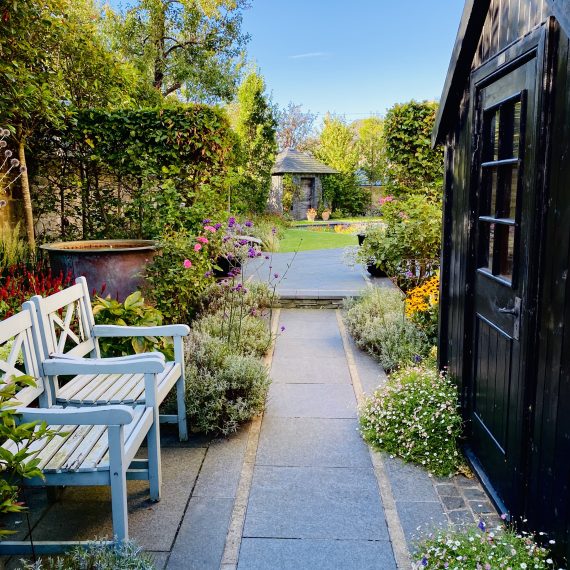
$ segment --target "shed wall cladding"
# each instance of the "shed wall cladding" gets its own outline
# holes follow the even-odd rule
[[[528,517],[531,530],[550,532],[559,545],[558,553],[570,554],[570,278],[570,108],[570,41],[561,29],[555,68],[550,139],[551,155],[546,174],[548,192],[543,215],[543,248],[541,257],[537,342],[530,354],[536,367],[536,388],[529,412],[533,418],[529,428],[531,440],[527,464],[525,501],[514,510],[515,516]],[[447,134],[446,145],[447,174],[444,201],[444,256],[442,271],[441,360],[462,387],[461,399],[466,403],[469,388],[461,382],[470,375],[471,357],[469,340],[473,324],[467,307],[470,292],[465,288],[474,253],[470,251],[471,198],[469,192],[472,153],[469,84],[466,80],[462,101],[451,123],[455,129]],[[475,69],[498,54],[506,47],[544,23],[551,14],[546,2],[542,0],[492,0],[472,67]]]

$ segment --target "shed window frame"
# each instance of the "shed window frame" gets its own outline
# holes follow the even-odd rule
[[[479,179],[481,192],[478,208],[478,235],[479,233],[477,272],[504,285],[516,288],[517,283],[520,231],[521,192],[523,175],[526,107],[526,90],[522,90],[482,109],[482,147]],[[520,112],[517,125],[516,107],[518,103]],[[515,157],[515,146],[518,141],[518,146]],[[515,171],[517,180],[513,185]],[[510,273],[504,273],[506,268],[510,269]],[[512,261],[509,267],[510,256]]]

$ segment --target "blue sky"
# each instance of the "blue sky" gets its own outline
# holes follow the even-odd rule
[[[372,114],[382,114],[395,103],[413,99],[436,99],[440,96],[463,6],[464,0],[290,0],[251,0],[252,7],[244,13],[243,29],[251,35],[248,51],[249,58],[258,65],[267,82],[268,89],[276,103],[283,106],[292,101],[322,116],[327,112],[343,115],[350,121]],[[129,5],[133,0],[111,0],[111,5]]]
[[[275,0],[253,0],[252,6],[244,16],[244,29],[252,35],[248,50],[251,58],[258,64],[276,103],[283,106],[290,100],[322,115],[328,111],[345,116],[350,121],[375,113],[383,114],[392,104],[412,99],[436,99],[440,97],[463,7],[463,0],[290,0],[286,2]]]

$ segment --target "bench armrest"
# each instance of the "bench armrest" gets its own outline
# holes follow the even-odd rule
[[[119,405],[112,406],[86,407],[76,408],[72,407],[60,408],[17,408],[16,413],[21,414],[19,421],[24,423],[33,422],[44,422],[48,425],[122,425],[129,424],[133,419],[134,415],[132,410],[129,406]]]
[[[191,330],[187,325],[181,324],[165,325],[148,327],[138,326],[101,325],[93,325],[93,335],[96,337],[127,337],[146,336],[179,337],[187,336]]]
[[[165,368],[165,360],[163,354],[154,352],[129,356],[110,358],[79,358],[67,355],[59,355],[55,354],[48,359],[43,361],[42,365],[44,373],[49,376],[62,375],[95,374],[133,374],[137,373],[152,374],[163,372]]]

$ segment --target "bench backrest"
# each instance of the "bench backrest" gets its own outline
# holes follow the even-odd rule
[[[11,382],[13,378],[25,375],[35,378],[37,387],[27,387],[20,390],[17,394],[17,401],[26,407],[39,397],[45,396],[44,383],[39,370],[39,364],[43,358],[42,347],[34,344],[33,327],[37,325],[33,308],[28,301],[21,312],[0,322],[0,377],[3,382]]]
[[[94,322],[87,282],[84,277],[79,277],[74,285],[54,294],[44,298],[36,294],[31,300],[36,311],[43,353],[49,355],[54,353],[67,354],[83,357],[89,354],[98,357],[99,351],[98,344],[92,333]]]

